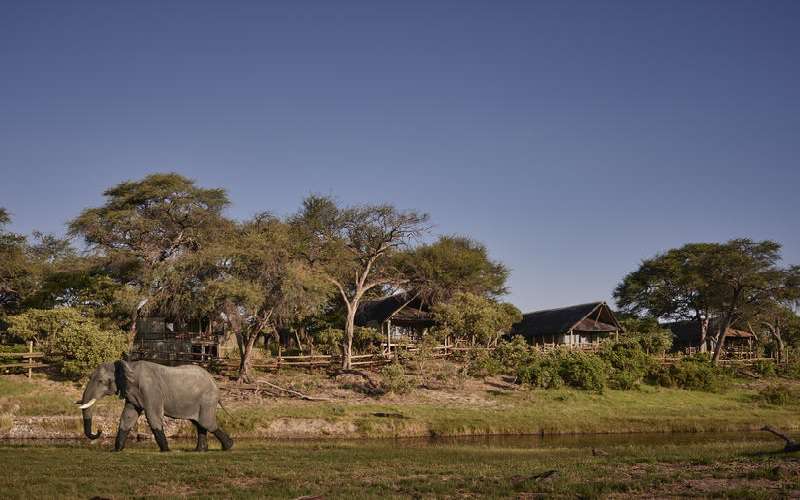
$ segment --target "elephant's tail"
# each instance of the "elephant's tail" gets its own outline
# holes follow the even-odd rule
[[[220,399],[218,402],[219,405],[226,414],[232,419],[234,418],[230,413],[223,405]]]

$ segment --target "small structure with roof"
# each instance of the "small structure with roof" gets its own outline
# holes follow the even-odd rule
[[[542,310],[524,314],[523,319],[512,327],[511,335],[522,335],[531,344],[547,346],[556,345],[572,346],[582,348],[590,348],[595,347],[605,340],[617,338],[619,333],[624,331],[614,314],[605,302],[600,301],[576,305],[556,309]]]
[[[399,344],[413,344],[420,340],[435,323],[430,310],[417,295],[409,293],[400,293],[381,299],[365,301],[359,305],[355,318],[356,326],[375,328],[383,334],[389,348]]]
[[[724,357],[730,359],[749,359],[757,356],[757,338],[752,332],[729,327],[725,335],[723,350]],[[690,354],[701,351],[701,327],[699,322],[686,320],[664,324],[673,334],[673,350],[684,352]],[[711,338],[717,331],[719,327],[716,320],[710,320],[707,329],[708,351],[713,350]]]
[[[167,364],[204,363],[219,358],[221,343],[224,336],[224,332],[215,330],[216,325],[206,318],[184,321],[161,317],[144,317],[136,320],[136,333],[133,345],[129,355],[131,360],[149,360]]]

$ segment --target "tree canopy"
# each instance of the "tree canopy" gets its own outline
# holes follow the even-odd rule
[[[412,211],[401,211],[390,205],[368,205],[349,207],[340,207],[333,198],[313,195],[305,199],[302,208],[290,221],[299,255],[336,289],[347,311],[342,349],[342,368],[350,368],[355,319],[359,303],[368,291],[390,285],[399,286],[409,281],[392,257],[427,230],[428,215]]]
[[[713,359],[718,360],[721,354],[726,332],[735,324],[745,323],[759,311],[767,308],[782,296],[797,288],[797,267],[779,268],[781,245],[769,240],[757,242],[749,239],[737,239],[722,243],[700,243],[688,244],[643,261],[639,268],[626,276],[614,291],[618,305],[628,312],[648,315],[665,319],[692,319],[701,326],[701,349],[710,343],[713,350]],[[711,318],[717,319],[715,331],[707,332]]]

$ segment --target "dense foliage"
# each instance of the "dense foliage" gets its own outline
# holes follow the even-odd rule
[[[118,359],[126,349],[126,338],[123,332],[117,329],[104,329],[91,317],[87,317],[74,308],[58,308],[47,310],[31,309],[23,313],[8,318],[9,325],[8,332],[17,339],[23,341],[32,340],[43,350],[49,361],[58,365],[62,374],[72,378],[77,378],[90,372],[99,364]]]

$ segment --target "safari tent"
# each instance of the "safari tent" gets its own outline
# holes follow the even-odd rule
[[[420,298],[409,293],[400,293],[381,299],[366,301],[361,303],[356,314],[355,321],[357,326],[376,328],[382,333],[389,347],[398,344],[414,344],[435,324],[429,308],[424,304]]]
[[[605,302],[600,301],[554,309],[542,310],[524,314],[523,319],[512,327],[512,335],[522,335],[529,343],[537,345],[561,345],[583,347],[593,347],[608,339],[616,339],[619,333],[624,331],[611,310]]]

